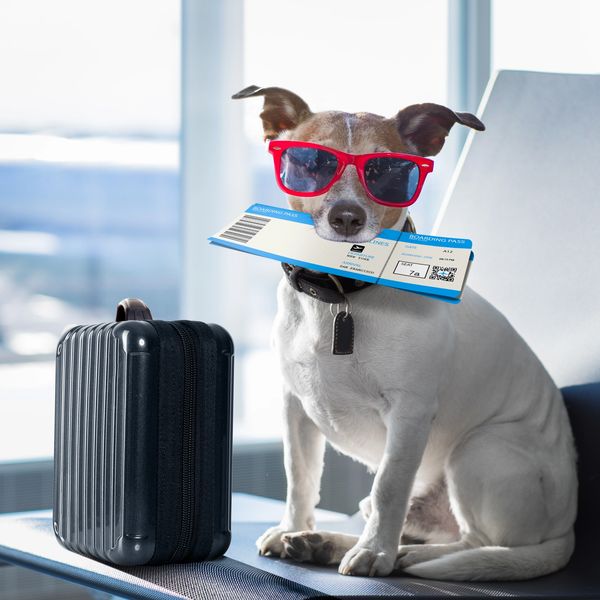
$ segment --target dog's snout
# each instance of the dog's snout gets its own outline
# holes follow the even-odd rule
[[[328,221],[334,231],[341,235],[349,236],[358,233],[365,224],[367,216],[363,208],[356,204],[346,201],[338,201],[331,209],[328,215]]]

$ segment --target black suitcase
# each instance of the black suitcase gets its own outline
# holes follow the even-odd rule
[[[68,549],[117,565],[138,565],[210,559],[225,553],[230,541],[231,438],[233,381],[233,343],[223,327],[190,321],[154,321],[147,307],[139,300],[124,300],[117,309],[117,322],[72,328],[63,335],[57,347],[56,378],[55,453],[53,524],[57,537]]]

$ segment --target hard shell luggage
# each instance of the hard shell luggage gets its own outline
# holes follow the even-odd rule
[[[63,335],[57,347],[56,376],[55,455],[53,523],[57,537],[68,549],[117,565],[138,565],[211,559],[225,553],[230,541],[231,439],[234,349],[231,338],[222,327],[191,321],[153,321],[149,309],[139,300],[128,299],[119,304],[116,322],[74,327]]]

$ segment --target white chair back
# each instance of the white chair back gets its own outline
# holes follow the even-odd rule
[[[488,88],[481,118],[488,130],[471,135],[434,229],[436,234],[471,238],[474,245],[475,259],[468,283],[503,312],[538,355],[558,385],[600,381],[600,75],[579,75],[501,71]]]

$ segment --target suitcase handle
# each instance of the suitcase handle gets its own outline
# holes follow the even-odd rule
[[[150,310],[142,300],[135,298],[125,298],[117,305],[116,318],[116,322],[132,320],[152,320],[153,318]]]

